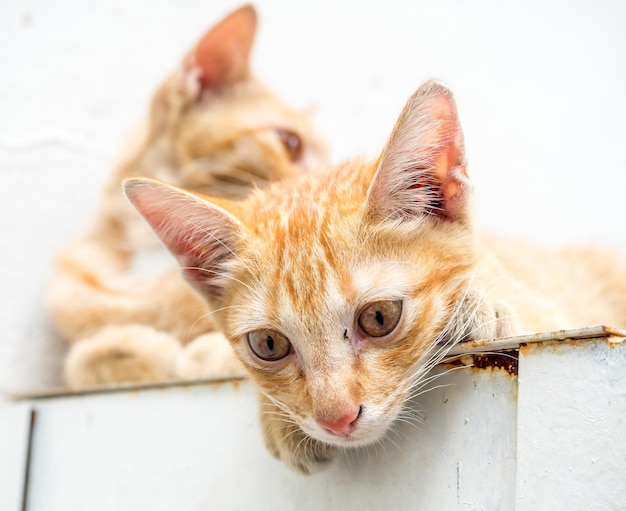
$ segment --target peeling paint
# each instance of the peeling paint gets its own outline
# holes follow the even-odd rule
[[[449,353],[450,356],[467,355],[473,353],[479,353],[512,350],[524,345],[554,341],[584,341],[601,338],[617,343],[626,338],[626,331],[601,325],[598,326],[525,335],[495,339],[488,339],[471,341],[460,343],[453,347]]]
[[[518,350],[508,351],[508,352],[488,354],[481,354],[473,355],[474,364],[473,366],[478,369],[502,369],[509,373],[510,376],[518,376],[519,354]]]
[[[575,338],[568,338],[561,340],[547,340],[540,343],[536,343],[520,344],[519,351],[525,356],[535,353],[542,352],[548,350],[552,352],[566,348],[576,348],[591,343],[598,344],[600,343],[605,345],[611,350],[619,347],[626,341],[626,337],[615,335],[608,335],[604,337],[588,338],[577,339]]]
[[[472,354],[460,356],[454,359],[446,360],[445,364],[452,366],[465,366],[471,370],[503,370],[511,376],[518,376],[519,354],[518,350],[510,350],[497,353],[492,353]]]

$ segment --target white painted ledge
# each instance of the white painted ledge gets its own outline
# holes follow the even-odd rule
[[[67,396],[32,398],[0,409],[0,424],[7,425],[12,446],[20,446],[11,463],[21,474],[12,478],[12,492],[0,492],[0,509],[37,511],[106,510],[219,510],[240,509],[303,510],[413,510],[468,509],[535,511],[543,510],[626,509],[626,343],[620,333],[598,328],[585,334],[572,332],[517,342],[507,341],[507,348],[519,347],[519,364],[502,367],[502,355],[480,360],[483,367],[440,366],[437,371],[453,369],[436,382],[436,388],[418,398],[425,421],[419,427],[403,424],[381,446],[348,453],[323,472],[309,477],[294,474],[267,454],[259,434],[254,390],[248,381],[201,383]],[[26,507],[21,500],[26,447],[29,408],[35,410]],[[0,475],[8,473],[6,457],[0,456]]]

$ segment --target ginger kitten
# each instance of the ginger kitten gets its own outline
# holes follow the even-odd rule
[[[66,365],[66,380],[74,388],[122,382],[147,382],[195,377],[238,370],[239,366],[219,335],[211,334],[214,328],[204,302],[187,286],[174,268],[151,279],[138,278],[133,269],[137,257],[159,247],[158,240],[120,192],[123,179],[134,176],[154,177],[186,188],[233,199],[244,198],[253,187],[264,188],[269,182],[306,171],[326,160],[326,149],[305,115],[288,107],[250,73],[249,62],[257,21],[256,11],[248,4],[230,14],[204,35],[154,94],[146,117],[133,136],[104,189],[100,206],[85,233],[66,247],[60,255],[47,298],[48,306],[57,331],[72,344]]]
[[[299,471],[309,473],[333,457],[334,451],[375,443],[384,437],[428,372],[456,342],[603,323],[626,326],[626,258],[592,249],[569,249],[550,253],[527,245],[481,236],[473,225],[470,201],[471,191],[457,109],[451,92],[435,81],[424,84],[409,100],[377,161],[356,160],[318,174],[307,174],[255,192],[242,203],[197,195],[151,179],[126,180],[125,193],[178,260],[189,283],[202,294],[215,312],[215,319],[259,389],[263,435],[271,453]]]

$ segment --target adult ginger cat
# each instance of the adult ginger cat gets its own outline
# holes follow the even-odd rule
[[[72,387],[78,388],[117,382],[144,382],[196,377],[217,372],[227,373],[239,368],[222,336],[207,334],[215,329],[206,305],[184,282],[177,269],[173,268],[152,279],[138,279],[133,270],[134,258],[160,246],[158,240],[121,193],[121,180],[133,176],[149,176],[191,189],[231,198],[241,199],[254,187],[264,187],[270,181],[286,177],[317,165],[326,158],[326,149],[304,115],[289,108],[250,74],[249,59],[256,28],[256,11],[250,6],[244,6],[229,15],[205,34],[155,93],[148,113],[116,167],[104,191],[101,205],[87,231],[62,251],[48,295],[48,305],[57,330],[73,344],[66,362],[66,379]]]
[[[407,103],[380,157],[374,161],[352,161],[323,173],[303,175],[254,193],[242,203],[200,196],[153,180],[135,178],[125,183],[126,194],[178,260],[188,281],[202,294],[215,312],[215,319],[260,391],[262,429],[270,452],[301,472],[310,472],[331,458],[336,450],[377,443],[401,415],[409,397],[428,381],[426,374],[457,342],[604,323],[626,326],[626,258],[587,248],[549,252],[524,244],[482,236],[471,221],[470,190],[461,129],[452,92],[434,81],[423,85]]]

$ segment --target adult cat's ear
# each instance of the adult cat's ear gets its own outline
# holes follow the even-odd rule
[[[197,104],[204,92],[221,92],[230,86],[249,77],[249,60],[257,23],[256,10],[250,5],[246,5],[233,12],[214,26],[203,36],[186,56],[178,67],[160,86],[153,97],[151,108],[151,129],[158,133],[163,129],[175,127],[180,120],[181,114],[190,106]]]
[[[218,89],[224,85],[238,81],[247,77],[249,73],[249,59],[257,25],[257,15],[255,9],[250,5],[244,5],[219,22],[204,35],[188,55],[184,65],[197,71],[200,84],[202,89]]]
[[[459,219],[465,216],[470,185],[467,175],[462,132],[453,95],[447,88],[432,80],[420,87],[407,102],[381,155],[378,168],[368,194],[367,215],[376,220],[407,220],[427,214],[453,220]]]
[[[130,201],[147,221],[169,250],[177,259],[183,270],[186,279],[198,290],[215,298],[220,298],[228,279],[229,263],[236,258],[235,249],[242,232],[242,226],[236,218],[223,209],[193,194],[161,182],[145,178],[132,178],[124,181],[124,192]]]

